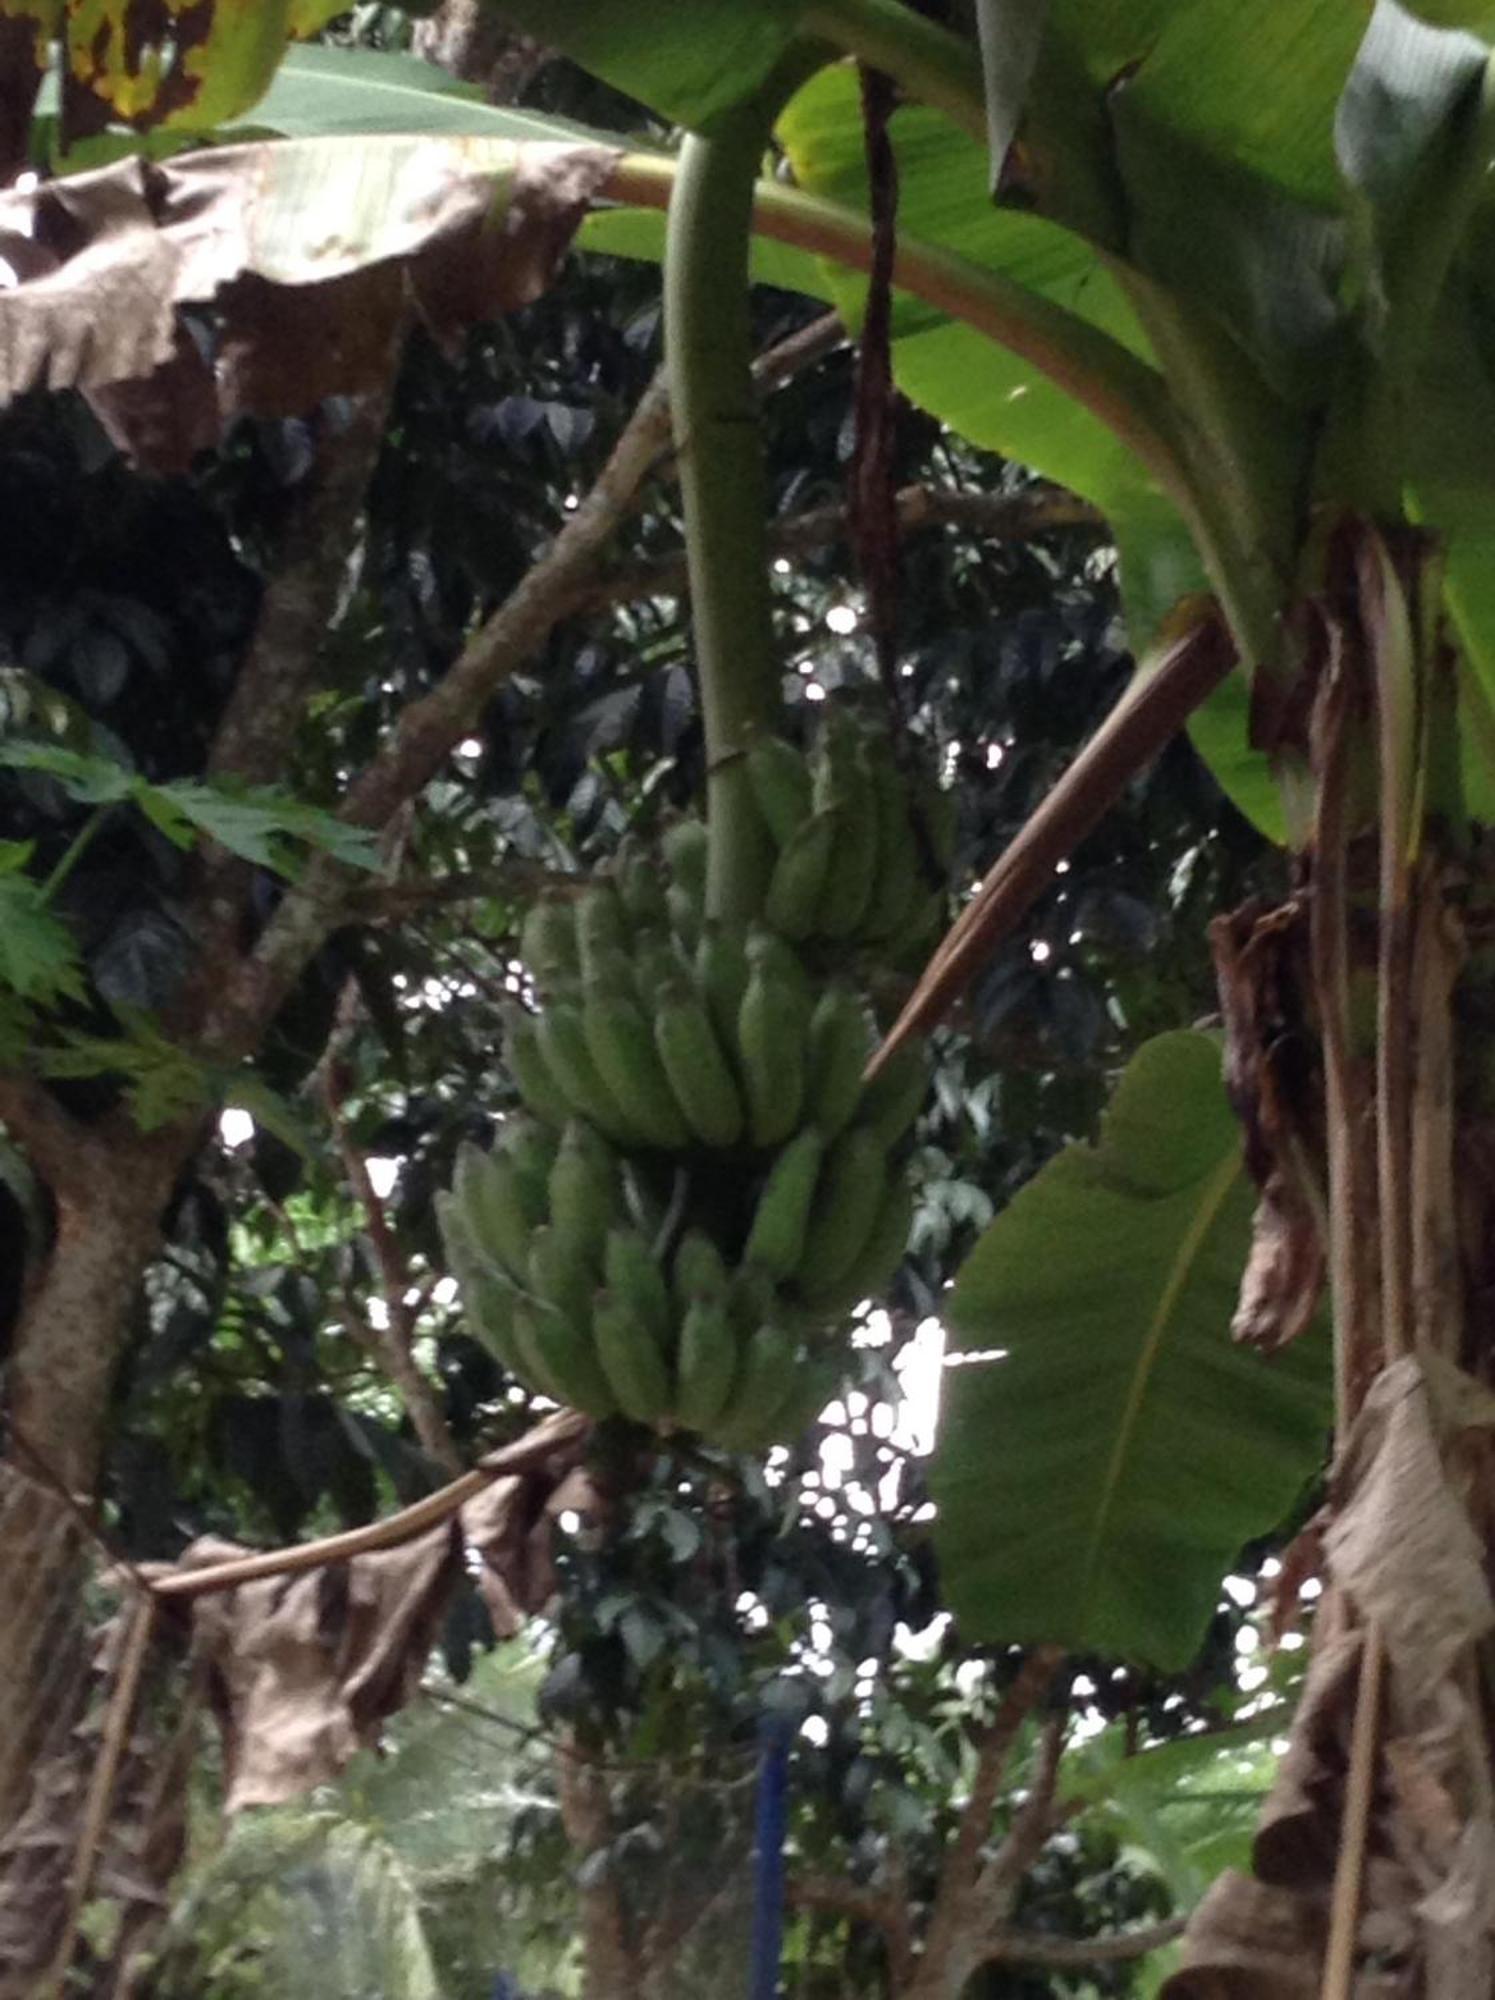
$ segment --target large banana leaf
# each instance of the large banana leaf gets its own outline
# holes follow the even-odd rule
[[[1029,365],[969,327],[905,297],[895,312],[893,358],[899,388],[966,439],[1027,465],[1090,499],[1105,513],[1116,540],[1129,630],[1141,649],[1179,598],[1206,586],[1200,560],[1185,524],[1152,475],[1100,421]],[[900,235],[957,251],[982,268],[996,269],[1112,336],[1145,360],[1154,358],[1147,337],[1113,272],[1081,238],[1039,217],[994,207],[987,194],[982,149],[941,115],[910,106],[892,120],[898,166]],[[829,69],[800,90],[780,121],[779,133],[800,185],[865,213],[868,196],[860,102],[855,79],[846,69]],[[1249,749],[1244,683],[1226,688],[1196,719],[1193,738],[1233,801],[1270,835],[1280,834],[1279,802],[1265,759]],[[826,265],[823,280],[852,326],[860,321],[867,286],[860,274]]]
[[[755,91],[779,61],[806,8],[803,0],[670,0],[503,0],[503,15],[596,74],[679,123],[705,131],[717,115]]]
[[[1183,1031],[1146,1044],[1123,1075],[1097,1146],[1071,1146],[1023,1190],[987,1231],[960,1273],[948,1312],[958,1351],[1000,1356],[950,1368],[931,1484],[938,1511],[936,1536],[946,1596],[969,1639],[1057,1643],[1180,1670],[1194,1655],[1214,1607],[1221,1577],[1245,1541],[1276,1526],[1319,1464],[1330,1412],[1325,1344],[1313,1336],[1270,1361],[1234,1346],[1228,1329],[1248,1248],[1253,1202],[1214,1037]]]

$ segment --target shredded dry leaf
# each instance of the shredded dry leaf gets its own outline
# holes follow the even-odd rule
[[[0,197],[0,254],[18,281],[0,292],[0,400],[40,384],[82,389],[121,448],[154,471],[180,470],[238,414],[295,415],[333,393],[358,394],[384,380],[397,328],[408,314],[418,315],[439,339],[532,301],[547,287],[589,202],[611,173],[617,155],[601,147],[382,136],[376,147],[357,137],[232,146],[155,162],[137,158]]]

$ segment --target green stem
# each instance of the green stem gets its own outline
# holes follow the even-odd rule
[[[1152,473],[1186,521],[1217,592],[1244,663],[1271,659],[1277,636],[1275,580],[1258,555],[1243,547],[1233,523],[1224,518],[1218,478],[1202,477],[1196,466],[1163,375],[1098,327],[999,273],[991,272],[952,252],[906,239],[895,252],[894,283],[899,289],[938,307],[1025,360],[1104,424]],[[775,182],[757,183],[752,222],[757,233],[866,272],[873,246],[868,220],[847,208]],[[668,203],[679,168],[668,159],[638,155],[624,157],[609,182],[609,193],[619,200],[657,208]]]
[[[768,833],[754,805],[743,756],[755,735],[773,727],[779,700],[779,676],[772,624],[767,531],[768,493],[752,373],[749,262],[755,184],[780,96],[765,94],[717,123],[711,138],[688,137],[682,149],[669,203],[664,285],[665,348],[680,469],[697,670],[705,736],[709,821],[708,908],[715,917],[742,922],[757,912],[771,852]]]
[[[979,52],[969,41],[915,14],[897,0],[814,0],[801,14],[801,31],[856,55],[859,60],[894,77],[910,97],[943,112],[984,146],[988,129]]]
[[[40,897],[43,904],[49,904],[71,874],[101,828],[106,817],[113,808],[111,803],[96,806],[62,855],[41,887]]]

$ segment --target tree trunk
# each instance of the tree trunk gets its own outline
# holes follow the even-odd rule
[[[640,1969],[630,1942],[624,1913],[612,1871],[596,1866],[613,1835],[606,1777],[584,1754],[564,1749],[557,1758],[557,1779],[562,1822],[581,1871],[578,1897],[581,1919],[580,1937],[583,1971],[583,2000],[637,2000],[641,1989]]]
[[[88,1558],[83,1522],[91,1512],[102,1455],[110,1391],[179,1162],[188,1142],[180,1135],[121,1139],[114,1145],[82,1132],[71,1168],[56,1195],[56,1238],[25,1299],[9,1364],[7,1446],[0,1472],[0,1600],[8,1608],[0,1623],[0,1830],[10,1826],[23,1806],[32,1771],[41,1755],[72,1725],[68,1692],[79,1684],[86,1636],[81,1592]]]

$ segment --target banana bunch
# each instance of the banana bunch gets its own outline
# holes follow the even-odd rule
[[[777,1150],[803,1125],[814,1124],[828,1141],[851,1122],[861,1100],[861,1075],[873,1049],[872,1022],[855,990],[833,981],[816,994],[799,954],[772,928],[750,926],[745,937],[701,917],[691,937],[638,913],[642,898],[605,878],[573,900],[537,903],[526,918],[520,947],[545,999],[537,1014],[515,1006],[507,1018],[507,1051],[512,1074],[528,1111],[556,1129],[580,1117],[622,1151],[682,1156],[706,1149],[750,1155]],[[909,1076],[909,1123],[923,1091],[923,1057]],[[654,891],[664,895],[657,875],[640,859]]]
[[[662,1429],[687,1428],[731,1449],[759,1449],[800,1434],[829,1399],[841,1371],[798,1287],[778,1281],[810,1253],[812,1234],[804,1185],[818,1184],[830,1161],[770,1173],[752,1219],[759,1255],[730,1270],[712,1234],[682,1221],[683,1204],[673,1200],[664,1212],[645,1181],[581,1120],[558,1136],[528,1119],[509,1122],[493,1152],[463,1147],[450,1192],[437,1198],[441,1231],[473,1330],[509,1371],[543,1393],[600,1419],[617,1414]],[[909,1217],[885,1174],[874,1213],[865,1173],[856,1185],[867,1226],[860,1237],[844,1191],[815,1221],[843,1269],[848,1241],[863,1263],[874,1252],[890,1266],[903,1251]]]
[[[944,911],[953,844],[952,800],[931,780],[907,778],[887,736],[839,709],[829,713],[809,757],[780,737],[761,737],[747,753],[747,767],[757,808],[771,835],[776,855],[764,894],[763,922],[792,942],[817,946],[821,955],[873,947],[892,964],[928,945]]]

